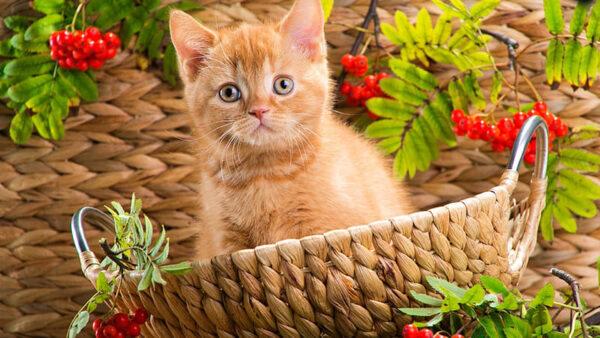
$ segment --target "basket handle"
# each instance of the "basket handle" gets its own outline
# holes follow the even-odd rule
[[[515,141],[507,167],[508,169],[517,171],[524,157],[525,151],[534,132],[536,132],[536,155],[534,171],[534,177],[542,179],[546,177],[547,171],[547,166],[549,150],[549,139],[547,126],[543,118],[534,115],[526,120],[521,128]]]

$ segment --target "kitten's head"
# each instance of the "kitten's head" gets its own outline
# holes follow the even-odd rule
[[[172,11],[170,19],[171,36],[178,55],[180,74],[185,86],[185,96],[198,133],[212,141],[226,143],[233,140],[252,149],[268,150],[273,149],[286,149],[304,140],[317,129],[324,112],[328,111],[329,99],[329,85],[323,25],[323,15],[320,0],[298,0],[286,17],[280,22],[272,24],[244,24],[215,31],[206,28],[190,16],[180,11]]]

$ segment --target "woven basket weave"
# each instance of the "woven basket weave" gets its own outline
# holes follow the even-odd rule
[[[513,169],[505,169],[499,186],[471,198],[427,211],[309,237],[292,239],[195,262],[192,271],[185,275],[168,277],[166,285],[137,292],[141,273],[129,270],[122,278],[121,291],[116,306],[119,311],[128,313],[143,305],[152,316],[149,325],[143,326],[143,334],[150,337],[249,336],[317,337],[322,336],[396,336],[411,319],[397,309],[418,305],[408,296],[410,289],[420,293],[433,291],[426,281],[425,276],[433,276],[453,282],[464,288],[478,283],[481,275],[497,277],[507,285],[515,287],[535,245],[540,216],[544,206],[546,187],[545,169],[547,160],[548,142],[546,125],[540,117],[533,117],[525,123],[515,143],[514,153],[509,168],[517,168],[529,139],[537,125],[537,166],[529,198],[518,203],[510,197],[518,181],[518,172]],[[110,222],[110,218],[97,209],[83,208],[74,215],[72,225],[73,237],[79,253],[84,274],[95,285],[99,273],[103,271],[110,278],[117,273],[102,269],[94,253],[89,250],[82,229],[83,219],[87,211],[102,215]]]
[[[57,142],[45,140],[35,135],[24,146],[16,146],[8,137],[8,128],[13,112],[0,103],[0,337],[64,337],[66,328],[76,312],[92,294],[89,281],[81,275],[80,262],[74,249],[68,225],[72,214],[82,206],[93,205],[99,208],[113,200],[126,204],[134,191],[144,202],[144,211],[156,223],[165,224],[171,240],[173,261],[188,258],[192,244],[188,239],[197,232],[190,226],[195,205],[193,166],[195,160],[187,146],[189,138],[188,121],[180,90],[162,83],[158,74],[137,70],[135,56],[120,54],[97,73],[100,91],[99,102],[86,105],[66,119],[66,139]],[[442,150],[440,156],[426,172],[417,174],[409,183],[415,207],[422,210],[463,199],[497,186],[508,155],[492,153],[483,143],[460,138],[458,148]],[[556,224],[556,236],[551,244],[540,240],[518,287],[529,297],[549,281],[557,288],[564,288],[565,284],[547,272],[553,265],[572,274],[582,285],[582,296],[589,306],[600,305],[600,290],[597,286],[596,260],[600,253],[600,215],[592,219],[578,220],[578,233],[566,233]],[[600,88],[598,83],[589,91],[573,91],[566,85],[553,92],[545,85],[544,64],[545,44],[525,51],[521,59],[528,75],[554,114],[558,114],[570,127],[591,123],[600,126]],[[530,41],[547,36],[542,5],[540,0],[505,0],[484,23],[486,28],[506,33],[525,47]],[[231,0],[226,1],[200,0],[208,9],[195,13],[207,24],[213,26],[238,20],[256,21],[268,16],[280,16],[288,10],[294,0],[245,1]],[[325,28],[333,74],[339,70],[339,58],[349,50],[356,32],[344,25],[360,25],[368,6],[369,0],[336,0],[330,21],[340,24],[327,24]],[[383,22],[393,23],[393,11],[402,9],[414,23],[418,10],[424,7],[436,14],[437,9],[430,0],[381,0],[378,12]],[[0,17],[16,14],[28,15],[28,0],[0,1]],[[529,194],[529,171],[523,168],[513,195],[520,201]],[[573,146],[600,153],[600,139],[579,142]],[[506,61],[506,48],[494,42],[489,47],[500,62]],[[529,102],[534,96],[522,81],[519,94],[522,102]],[[90,243],[105,235],[96,229],[85,232]],[[566,18],[574,7],[574,1],[563,1]],[[451,76],[447,69],[435,69],[435,74],[442,79]],[[488,79],[482,83],[482,91],[488,92],[492,81]],[[337,107],[346,114],[359,112],[351,108]],[[509,94],[505,103],[515,106],[513,94]],[[0,23],[0,37],[7,33]],[[90,336],[86,329],[81,336]]]

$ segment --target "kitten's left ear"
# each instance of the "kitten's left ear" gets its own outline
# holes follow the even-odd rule
[[[324,35],[324,16],[322,6],[320,0],[297,0],[288,14],[280,24],[280,32],[287,36],[291,41],[294,46],[304,51],[312,58],[320,56],[325,56],[326,50]]]

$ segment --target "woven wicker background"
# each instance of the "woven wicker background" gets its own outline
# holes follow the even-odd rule
[[[192,164],[195,160],[188,149],[190,142],[188,123],[180,90],[161,82],[159,75],[136,69],[135,55],[120,54],[97,73],[100,95],[98,102],[83,105],[66,120],[66,137],[57,143],[34,136],[25,146],[16,146],[7,135],[12,111],[0,104],[0,337],[25,336],[63,336],[73,315],[91,294],[91,285],[82,275],[69,230],[70,216],[80,207],[90,205],[100,207],[115,199],[126,204],[132,192],[143,199],[145,212],[155,221],[167,225],[172,246],[171,255],[176,260],[190,253],[190,238],[196,231],[191,227],[195,196]],[[508,155],[490,153],[483,143],[461,140],[458,148],[446,150],[427,172],[418,174],[410,183],[417,204],[421,209],[459,199],[494,187]],[[572,274],[581,282],[587,304],[600,305],[595,260],[600,254],[600,217],[590,220],[580,220],[578,234],[570,234],[559,230],[552,245],[541,242],[519,287],[529,295],[550,280],[559,288],[565,286],[547,274],[550,266],[561,268]],[[589,92],[574,92],[566,85],[553,92],[544,83],[544,44],[530,50],[519,59],[552,111],[559,114],[569,126],[600,122],[600,91],[597,85]],[[545,27],[539,23],[544,17],[541,0],[502,1],[498,9],[486,22],[486,28],[503,32],[514,38],[523,46],[546,35]],[[254,21],[270,16],[282,16],[294,1],[200,1],[208,8],[195,14],[206,24],[214,26],[237,20]],[[338,0],[329,21],[347,25],[327,24],[326,30],[334,74],[338,71],[338,59],[350,49],[356,32],[346,27],[360,25],[369,0]],[[392,22],[394,10],[402,10],[412,19],[423,6],[435,13],[440,11],[429,1],[383,0],[378,11],[383,22]],[[26,11],[27,1],[0,2],[0,17]],[[505,61],[505,48],[493,42],[490,47],[500,62]],[[527,192],[529,175],[524,174],[516,194],[520,198]],[[577,145],[598,152],[600,140],[590,140]],[[523,82],[520,97],[522,101],[531,101],[532,94]],[[89,243],[95,243],[103,235],[98,231],[88,230]],[[441,67],[436,74],[441,78],[452,75]],[[352,109],[341,107],[341,111],[352,113]],[[488,78],[483,90],[491,83]],[[515,99],[509,94],[507,102]]]

